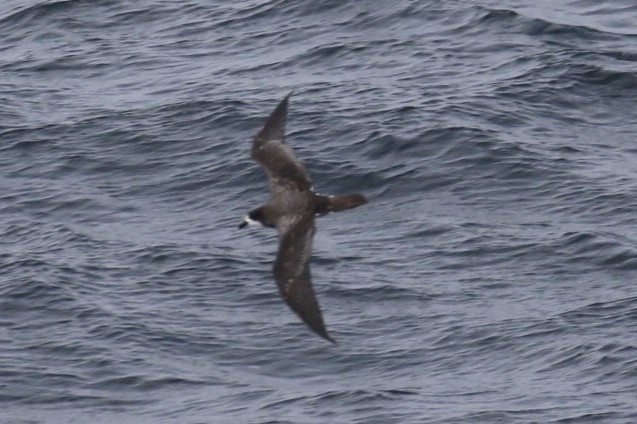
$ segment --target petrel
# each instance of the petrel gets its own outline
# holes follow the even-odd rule
[[[263,127],[254,138],[250,156],[261,165],[269,176],[270,184],[270,200],[264,205],[251,211],[239,226],[240,229],[250,224],[260,224],[264,226],[277,229],[279,240],[278,250],[273,267],[273,273],[281,295],[290,308],[316,333],[330,342],[336,343],[326,329],[319,304],[312,286],[310,268],[312,242],[315,231],[315,217],[356,207],[366,203],[366,198],[358,193],[342,196],[327,196],[318,194],[313,191],[308,174],[291,147],[285,140],[285,127],[290,93],[281,101],[268,118]]]

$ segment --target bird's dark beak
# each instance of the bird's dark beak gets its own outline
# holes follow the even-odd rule
[[[247,221],[243,221],[239,226],[238,228],[241,229],[247,226],[248,222],[247,224]]]

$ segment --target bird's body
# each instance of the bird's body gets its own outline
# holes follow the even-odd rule
[[[291,147],[285,141],[285,127],[289,95],[282,100],[269,117],[264,126],[254,138],[251,154],[252,158],[262,165],[270,180],[270,198],[268,203],[250,212],[240,227],[250,223],[259,223],[265,226],[276,228],[279,236],[279,247],[273,268],[273,272],[281,295],[293,311],[297,313],[308,326],[325,339],[334,342],[325,327],[320,307],[311,283],[310,264],[313,236],[315,232],[314,217],[333,212],[353,208],[368,202],[362,195],[356,194],[340,197],[319,195],[313,192],[308,174]]]

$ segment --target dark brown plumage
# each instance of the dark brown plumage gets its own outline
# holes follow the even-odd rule
[[[265,125],[254,138],[251,153],[252,158],[262,165],[270,180],[270,198],[268,203],[250,212],[240,227],[256,222],[268,227],[277,228],[279,236],[279,246],[273,269],[274,276],[282,297],[293,311],[313,330],[322,337],[330,341],[335,342],[326,329],[319,304],[312,286],[310,268],[313,236],[315,232],[314,220],[316,216],[357,207],[368,202],[363,195],[355,194],[340,197],[319,195],[312,191],[309,176],[292,149],[285,141],[285,127],[290,93],[279,104],[266,121]]]

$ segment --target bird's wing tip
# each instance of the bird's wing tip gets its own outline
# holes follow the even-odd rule
[[[338,344],[336,340],[328,333],[326,329],[321,330],[323,331],[317,331],[315,330],[321,337],[333,344],[336,345]]]

